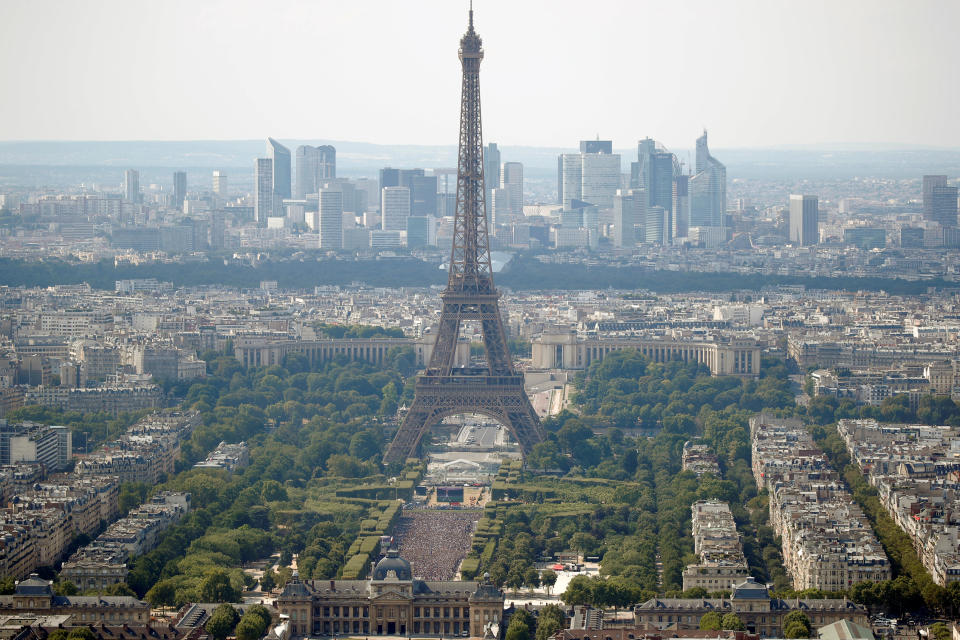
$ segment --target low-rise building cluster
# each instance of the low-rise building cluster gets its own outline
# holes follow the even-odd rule
[[[784,564],[792,578],[795,590],[818,589],[825,591],[844,591],[861,581],[877,582],[891,579],[891,565],[861,509],[853,500],[845,484],[799,420],[774,418],[761,414],[751,419],[753,473],[759,489],[768,491],[770,524],[781,539]]]
[[[695,443],[691,441],[687,441],[684,445],[682,453],[682,469],[685,471],[691,471],[698,477],[707,474],[711,474],[720,477],[721,473],[717,457],[713,452],[708,445]]]
[[[239,469],[245,468],[249,463],[249,448],[245,442],[231,444],[221,441],[215,450],[208,455],[206,459],[195,464],[193,468],[220,469],[230,472]]]
[[[838,424],[838,432],[844,440],[851,458],[863,471],[871,485],[877,489],[880,501],[895,522],[910,536],[916,553],[937,584],[944,586],[960,580],[960,468],[960,430],[955,427],[879,423],[874,420],[841,420]]]
[[[699,557],[699,563],[686,566],[682,576],[684,590],[700,587],[712,592],[732,589],[736,585],[750,577],[741,542],[733,516],[727,503],[716,500],[702,500],[694,503],[691,508],[692,514],[691,522],[694,541],[694,551]]]

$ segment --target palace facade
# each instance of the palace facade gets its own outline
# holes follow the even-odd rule
[[[300,580],[296,572],[277,599],[277,608],[290,618],[292,637],[343,635],[350,634],[402,636],[483,637],[489,627],[500,624],[504,602],[503,592],[491,583],[487,577],[482,581],[426,581],[414,578],[411,564],[392,550],[373,567],[370,579],[364,580]]]

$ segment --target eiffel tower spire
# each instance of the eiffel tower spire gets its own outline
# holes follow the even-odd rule
[[[459,56],[462,66],[462,81],[457,190],[457,201],[447,287],[441,297],[443,305],[434,347],[426,372],[417,379],[414,401],[384,457],[384,463],[400,461],[414,454],[423,435],[447,415],[478,413],[493,418],[509,429],[527,455],[543,437],[539,421],[523,389],[523,376],[514,370],[499,308],[499,294],[494,286],[489,245],[488,221],[486,216],[479,69],[484,54],[481,39],[474,29],[472,1],[467,31],[460,40]],[[456,346],[463,321],[479,322],[482,330],[486,359],[484,366],[456,367]]]

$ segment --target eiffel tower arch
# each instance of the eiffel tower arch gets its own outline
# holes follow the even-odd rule
[[[507,428],[527,455],[543,438],[541,424],[523,388],[523,375],[514,369],[499,308],[499,295],[493,283],[485,202],[479,75],[480,63],[483,57],[482,41],[474,29],[471,6],[468,30],[461,39],[459,53],[463,71],[458,163],[457,201],[447,287],[441,296],[442,307],[435,345],[426,371],[416,379],[414,399],[384,457],[384,463],[401,462],[415,453],[423,435],[445,417],[458,414],[475,413],[492,418]],[[482,366],[455,367],[457,337],[464,322],[480,323],[487,362]]]

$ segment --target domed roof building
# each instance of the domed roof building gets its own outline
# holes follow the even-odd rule
[[[396,579],[400,581],[409,581],[413,579],[412,571],[410,563],[406,560],[399,556],[399,552],[395,549],[390,549],[387,553],[375,566],[372,572],[372,580],[377,581],[381,581],[389,579]]]
[[[449,580],[445,581],[429,581],[416,578],[416,569],[394,549],[390,549],[385,556],[372,565],[369,580],[301,580],[298,574],[294,574],[277,599],[277,608],[290,618],[292,637],[352,634],[401,636],[484,637],[486,629],[500,625],[504,607],[504,593],[485,576],[482,581]]]

